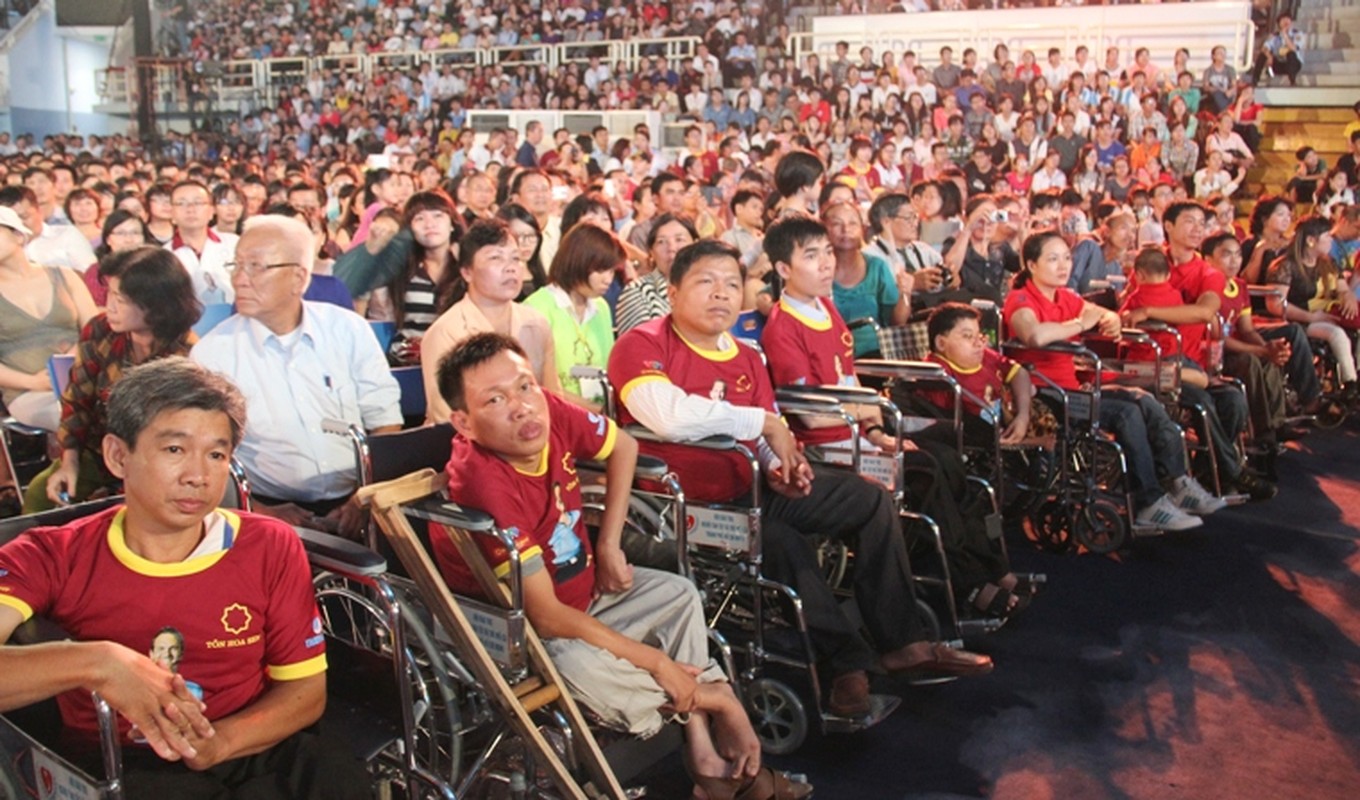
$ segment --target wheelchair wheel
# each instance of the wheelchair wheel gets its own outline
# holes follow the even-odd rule
[[[1073,536],[1069,525],[1068,506],[1061,498],[1051,497],[1022,519],[1022,528],[1027,538],[1041,549],[1048,552],[1063,553],[1070,550]]]
[[[443,661],[454,658],[448,648],[439,645],[415,608],[399,598],[403,629],[404,663],[413,705],[410,715],[416,764],[454,787],[460,778],[462,755],[462,716],[457,685],[450,675],[462,669],[451,670]],[[313,580],[324,634],[331,638],[389,660],[393,657],[393,635],[387,617],[372,588],[342,576],[322,572]],[[392,755],[395,767],[401,765],[404,760],[400,751]]]
[[[762,751],[769,755],[782,756],[795,752],[805,741],[809,730],[807,713],[801,700],[794,691],[781,681],[769,678],[758,678],[746,685],[746,704],[755,732],[762,743]]]
[[[629,507],[621,538],[621,546],[631,564],[674,572],[679,570],[675,543],[676,537],[662,501],[634,494],[629,497]],[[585,523],[593,535],[597,532],[604,509],[605,487],[597,484],[581,486]]]
[[[1084,547],[1094,553],[1104,554],[1116,551],[1124,545],[1128,537],[1128,529],[1122,509],[1112,501],[1105,499],[1096,499],[1085,506],[1076,518],[1076,539]]]

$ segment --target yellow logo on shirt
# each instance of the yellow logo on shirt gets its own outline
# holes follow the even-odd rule
[[[239,603],[233,603],[225,608],[221,617],[221,621],[226,632],[235,635],[239,635],[249,629],[252,620],[252,616],[247,608]]]

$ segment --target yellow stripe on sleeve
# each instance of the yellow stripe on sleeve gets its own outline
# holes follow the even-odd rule
[[[620,402],[626,405],[629,396],[633,390],[644,383],[657,382],[671,382],[667,376],[659,374],[643,374],[629,381],[620,389],[619,394]]]
[[[1022,369],[1022,366],[1019,362],[1014,362],[1002,382],[1009,384],[1014,378],[1018,372]]]
[[[303,679],[326,671],[327,663],[325,653],[306,660],[293,664],[279,666],[271,665],[267,667],[267,673],[272,680],[279,681],[287,681]]]
[[[606,438],[598,453],[593,456],[591,460],[599,461],[607,459],[613,451],[617,441],[617,426],[613,420],[606,419],[607,427]]]
[[[533,557],[542,558],[542,550],[540,546],[535,545],[520,551],[520,560],[522,566]],[[504,578],[508,576],[510,571],[510,562],[507,557],[507,560],[498,565],[494,571],[497,578]]]
[[[12,608],[20,613],[23,621],[26,621],[34,615],[33,609],[24,601],[7,594],[0,593],[0,606]]]

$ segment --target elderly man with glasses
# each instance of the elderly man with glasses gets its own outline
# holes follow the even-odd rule
[[[345,534],[358,533],[363,515],[349,500],[358,482],[349,441],[322,431],[321,420],[332,419],[359,425],[371,433],[400,429],[400,391],[374,334],[360,316],[339,306],[303,301],[315,259],[314,239],[306,223],[290,217],[266,215],[249,219],[235,249],[235,262],[228,264],[237,312],[204,336],[192,351],[192,359],[234,380],[246,398],[249,420],[237,454],[254,488],[255,510],[293,523],[336,529]]]

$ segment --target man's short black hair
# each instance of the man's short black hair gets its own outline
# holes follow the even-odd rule
[[[1236,236],[1230,231],[1222,231],[1206,238],[1201,245],[1201,253],[1206,257],[1212,257],[1215,252],[1224,244],[1230,241],[1237,242]]]
[[[440,395],[453,410],[467,411],[464,385],[464,372],[485,362],[502,352],[509,351],[527,359],[525,351],[518,341],[512,337],[492,332],[476,333],[461,342],[440,360],[437,371],[437,385]]]
[[[791,197],[806,187],[814,185],[826,173],[826,168],[818,156],[806,150],[794,150],[781,157],[775,169],[775,187],[781,197]]]
[[[753,199],[758,199],[764,202],[764,197],[762,193],[747,189],[742,189],[735,193],[729,205],[730,210],[734,213],[738,207],[748,202]]]
[[[689,270],[697,263],[708,258],[731,258],[737,265],[743,280],[745,279],[746,271],[741,258],[741,253],[734,247],[720,240],[708,239],[697,241],[681,249],[672,264],[669,283],[678,288]]]
[[[792,256],[797,249],[817,239],[824,239],[828,236],[826,227],[817,219],[800,215],[792,215],[775,223],[767,230],[763,243],[763,248],[771,263],[782,263],[791,264]]]
[[[1174,202],[1164,211],[1162,219],[1164,226],[1170,226],[1175,224],[1177,220],[1182,214],[1193,210],[1197,210],[1204,214],[1206,220],[1211,214],[1201,202],[1190,200]]]
[[[947,302],[938,306],[929,316],[927,325],[928,345],[932,352],[936,351],[936,341],[937,337],[949,334],[961,321],[968,319],[980,321],[980,313],[970,305],[957,302]]]

